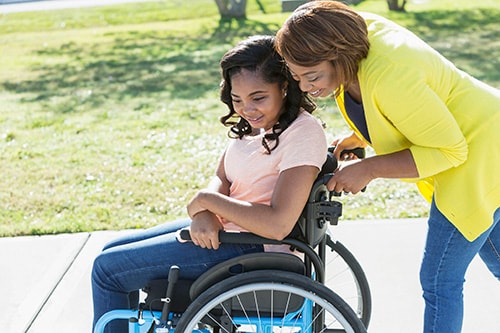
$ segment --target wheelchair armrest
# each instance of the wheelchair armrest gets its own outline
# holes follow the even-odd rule
[[[322,261],[312,247],[300,240],[292,238],[286,238],[281,241],[266,238],[247,232],[243,232],[219,231],[219,239],[221,243],[244,244],[265,244],[288,245],[297,249],[305,254],[312,262],[316,272],[318,281],[323,281],[324,276],[322,268]],[[182,229],[179,234],[179,236],[182,240],[191,241],[191,237],[188,229]]]
[[[220,243],[237,244],[259,244],[263,245],[267,244],[276,245],[288,245],[299,250],[299,251],[304,253],[310,257],[315,255],[313,248],[303,241],[295,238],[287,237],[281,241],[267,238],[259,236],[255,234],[247,232],[240,232],[228,231],[220,230],[219,233],[219,239]],[[179,236],[182,240],[187,241],[191,241],[190,233],[188,229],[181,229]]]
[[[283,242],[281,241],[270,239],[263,237],[247,232],[237,232],[219,231],[219,240],[221,243],[240,244],[283,244]],[[184,229],[180,231],[180,239],[187,241],[191,241],[191,237],[188,229]]]

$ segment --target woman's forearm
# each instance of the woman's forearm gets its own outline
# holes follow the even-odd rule
[[[344,192],[357,193],[367,186],[371,181],[377,178],[418,178],[418,172],[410,150],[405,150],[395,153],[370,157],[364,159],[353,163],[343,164],[335,173],[329,181],[327,186],[329,190],[337,192]]]
[[[365,163],[365,169],[372,175],[372,179],[381,178],[418,178],[419,176],[415,162],[409,149],[385,155],[379,155],[367,158],[361,163]]]

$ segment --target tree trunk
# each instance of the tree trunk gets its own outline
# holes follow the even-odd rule
[[[221,18],[246,18],[246,6],[247,0],[215,0],[220,14]]]
[[[405,12],[405,6],[407,1],[405,0],[403,0],[401,5],[399,5],[399,0],[387,0],[388,6],[391,11]]]

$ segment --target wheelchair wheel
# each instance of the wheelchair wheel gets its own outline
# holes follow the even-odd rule
[[[325,285],[341,297],[356,313],[366,327],[368,327],[371,314],[371,295],[369,285],[367,279],[361,266],[351,252],[343,245],[339,242],[329,242],[326,247],[331,249],[326,253],[325,268],[326,272],[325,277]]]
[[[304,276],[294,273],[272,270],[262,270],[238,274],[216,284],[197,297],[182,316],[175,329],[176,333],[209,332],[234,333],[239,332],[289,332],[336,332],[365,333],[366,329],[352,309],[340,297],[323,285]]]

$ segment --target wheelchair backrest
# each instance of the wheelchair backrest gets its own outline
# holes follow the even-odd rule
[[[342,204],[338,201],[332,200],[332,193],[326,188],[326,183],[329,178],[328,175],[333,173],[337,168],[337,161],[331,149],[327,153],[327,158],[315,182],[312,187],[308,200],[292,232],[289,237],[298,239],[306,243],[314,248],[323,238],[327,230],[329,224],[334,225],[338,224],[338,219],[342,214]]]

